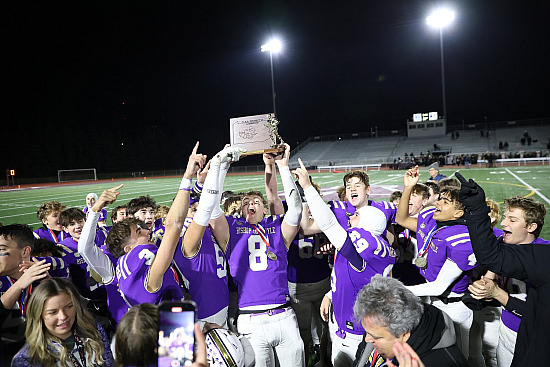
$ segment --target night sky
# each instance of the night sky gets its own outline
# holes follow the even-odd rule
[[[260,47],[272,35],[279,35],[285,47],[282,53],[274,56],[275,86],[281,135],[293,146],[310,136],[367,131],[376,126],[381,129],[405,129],[405,122],[414,112],[442,111],[439,32],[427,26],[424,19],[438,3],[431,1],[260,1],[52,1],[30,2],[10,0],[2,3],[3,87],[1,169],[16,168],[20,177],[55,176],[58,169],[95,167],[100,172],[155,170],[184,167],[194,141],[201,140],[203,152],[211,156],[229,140],[229,118],[272,112],[269,54],[260,52]],[[493,1],[475,0],[449,2],[456,12],[456,20],[444,33],[445,69],[448,123],[494,121],[548,117],[550,74],[548,67],[550,24],[550,1]]]

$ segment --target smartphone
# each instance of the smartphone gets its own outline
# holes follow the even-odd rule
[[[194,360],[194,355],[195,347],[194,325],[196,321],[196,304],[192,301],[180,301],[176,302],[163,302],[159,305],[158,344],[158,367],[170,367],[191,366]]]

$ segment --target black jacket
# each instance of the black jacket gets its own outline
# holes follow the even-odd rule
[[[518,333],[512,366],[539,366],[548,365],[550,358],[550,343],[548,339],[548,331],[550,327],[550,272],[548,268],[550,261],[550,244],[509,245],[499,242],[493,233],[487,213],[481,213],[476,215],[465,215],[472,245],[478,263],[484,265],[490,270],[497,274],[522,280],[530,284],[521,322]]]
[[[425,304],[422,318],[418,326],[411,332],[411,336],[407,342],[419,356],[426,367],[468,367],[467,361],[456,345],[456,338],[453,321],[441,311],[432,305]],[[367,343],[363,340],[358,349],[354,366],[357,366],[361,356],[367,347]],[[398,366],[397,359],[392,362]],[[369,366],[368,363],[361,366]]]

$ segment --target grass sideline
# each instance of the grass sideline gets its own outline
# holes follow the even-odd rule
[[[85,196],[92,191],[100,195],[103,190],[120,184],[124,184],[117,202],[107,208],[109,212],[112,207],[126,203],[134,197],[149,194],[156,200],[157,204],[170,205],[179,185],[180,177],[149,177],[145,179],[126,179],[57,184],[27,185],[17,189],[0,190],[0,221],[5,225],[15,223],[27,224],[35,229],[41,226],[36,216],[36,210],[39,205],[50,200],[57,200],[70,207],[85,207]],[[489,197],[502,204],[505,198],[516,195],[529,196],[546,205],[548,213],[550,209],[550,166],[522,166],[487,168],[458,168],[467,179],[472,178],[482,186]],[[378,201],[387,200],[393,191],[402,189],[404,171],[381,170],[368,172],[371,183],[371,199]],[[228,174],[223,189],[232,191],[257,190],[264,192],[263,173],[249,174]],[[310,171],[311,178],[321,185],[324,198],[327,200],[336,198],[336,188],[342,184],[343,172],[321,173]],[[550,217],[547,212],[541,238],[550,239]],[[449,177],[458,169],[443,167],[441,173]],[[421,168],[421,183],[428,179],[427,168]],[[279,189],[282,196],[282,187],[279,180]]]

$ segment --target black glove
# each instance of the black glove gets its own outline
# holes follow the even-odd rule
[[[459,201],[465,206],[466,210],[469,214],[488,214],[490,210],[486,203],[485,194],[483,190],[475,181],[471,179],[468,181],[458,172],[456,172],[455,175],[461,184],[461,188],[459,194]]]
[[[474,311],[478,311],[482,309],[483,309],[484,305],[482,301],[483,300],[478,300],[472,297],[470,293],[466,292],[463,296],[462,298],[462,302],[470,309]]]

